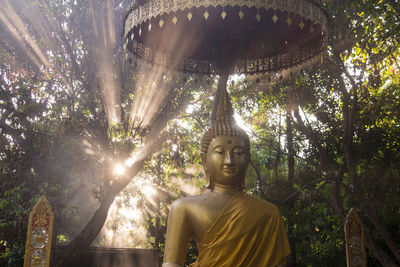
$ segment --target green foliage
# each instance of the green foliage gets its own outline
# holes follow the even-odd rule
[[[134,247],[159,248],[162,257],[169,205],[176,198],[200,192],[205,183],[200,160],[199,145],[202,134],[207,126],[212,103],[213,77],[205,80],[185,76],[164,74],[156,81],[142,85],[148,76],[118,52],[123,43],[118,33],[111,41],[112,32],[102,33],[98,25],[103,25],[104,10],[114,9],[114,31],[120,33],[122,17],[129,1],[113,1],[114,6],[105,8],[104,1],[33,1],[15,0],[11,5],[22,17],[37,46],[19,41],[4,22],[0,23],[0,212],[0,265],[17,266],[22,264],[28,215],[36,200],[46,194],[56,214],[56,242],[64,244],[72,241],[89,220],[96,209],[108,195],[107,189],[123,180],[113,172],[114,166],[139,152],[145,142],[159,136],[163,137],[158,151],[147,160],[139,173],[114,201],[116,213],[108,218],[104,229],[116,236],[124,232],[125,245]],[[246,185],[249,192],[278,205],[285,219],[290,239],[294,242],[297,266],[343,266],[345,257],[343,230],[344,212],[356,206],[365,225],[367,236],[380,247],[389,260],[399,262],[365,205],[375,212],[395,244],[400,244],[399,183],[400,138],[399,10],[397,1],[343,1],[326,1],[324,5],[332,20],[328,52],[323,62],[293,75],[261,77],[236,77],[229,87],[234,107],[250,130],[252,162],[248,170]],[[140,211],[140,221],[122,215],[122,209],[133,207]],[[141,103],[142,99],[155,100],[163,91],[166,98],[152,111],[153,102]],[[195,261],[197,250],[192,240],[186,263]],[[369,266],[380,266],[376,255],[368,251]],[[102,232],[94,244],[110,245]],[[289,178],[292,157],[294,161],[294,176]],[[133,114],[134,105],[147,112]],[[47,60],[41,58],[36,48],[40,49]],[[157,126],[165,129],[160,135]],[[156,190],[156,195],[144,188]]]

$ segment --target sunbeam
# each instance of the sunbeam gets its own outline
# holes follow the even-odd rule
[[[0,20],[5,24],[9,31],[16,39],[20,43],[21,47],[25,53],[32,61],[36,66],[36,67],[40,69],[42,64],[40,63],[38,58],[27,48],[25,44],[24,39],[11,22],[1,10],[0,11]]]
[[[106,246],[146,248],[151,247],[148,237],[149,234],[146,225],[150,222],[151,218],[155,218],[161,216],[165,218],[168,211],[160,210],[160,200],[166,197],[172,197],[176,199],[177,195],[171,191],[159,187],[155,182],[155,177],[147,173],[141,173],[134,178],[124,191],[117,196],[110,209],[108,215],[107,220],[99,236],[99,243]],[[175,189],[187,195],[195,195],[201,192],[198,179],[184,179],[176,177],[170,177],[171,186]],[[199,170],[196,166],[191,166],[185,171],[189,174],[198,174]]]
[[[26,8],[23,1],[2,0],[3,6],[0,10],[0,21],[12,38],[40,71],[58,82],[54,89],[67,89],[67,95],[73,99],[81,97],[80,92],[92,88],[100,92],[109,127],[120,127],[124,119],[128,118],[130,128],[148,128],[162,109],[173,100],[178,90],[174,90],[176,86],[186,86],[181,76],[159,67],[144,65],[135,70],[135,82],[131,106],[125,106],[128,116],[121,118],[121,100],[122,82],[119,75],[120,60],[118,51],[113,0],[107,0],[98,5],[92,0],[88,2],[89,9],[88,25],[83,29],[76,29],[74,24],[73,9],[78,7],[72,2],[67,2],[59,17],[52,13],[53,4],[42,1],[31,3],[32,7]],[[176,193],[160,188],[158,180],[150,174],[141,172],[133,179],[124,192],[117,196],[108,213],[108,218],[100,235],[102,244],[120,247],[149,246],[148,231],[149,220],[157,216],[167,217],[164,203],[164,210],[160,210],[161,197],[177,197]],[[135,162],[147,159],[159,137],[146,139],[146,145],[138,144],[141,137],[134,140],[133,150],[124,158],[101,141],[95,130],[89,127],[84,127],[80,146],[88,158],[97,160],[101,175],[93,175],[94,187],[111,184],[124,179]],[[198,193],[198,187],[190,184],[192,182],[176,178],[172,183],[177,189],[188,195]],[[90,31],[93,43],[87,44],[79,30]],[[183,50],[190,49],[187,44],[181,42],[178,38],[174,41]],[[98,80],[91,81],[87,76],[92,74],[90,70],[96,73]],[[117,145],[122,140],[115,138],[112,142]],[[85,82],[92,82],[96,85],[86,87]],[[90,61],[89,71],[85,67]],[[87,212],[79,207],[82,214]]]
[[[108,27],[108,31],[109,35],[108,34],[108,39],[110,42],[110,46],[113,47],[114,47],[116,43],[115,28],[115,24],[114,26],[115,21],[114,18],[113,5],[113,1],[111,0],[107,0],[106,5],[106,9],[107,15],[106,15]]]
[[[9,31],[12,35],[17,40],[25,54],[29,57],[39,70],[48,75],[52,71],[57,74],[58,74],[61,80],[66,87],[67,93],[72,94],[72,90],[70,85],[67,81],[67,79],[64,74],[60,71],[50,62],[28,30],[22,19],[20,17],[9,2],[8,0],[4,0],[5,5],[4,12],[0,10],[0,19],[6,26]],[[34,25],[34,27],[43,27],[40,25]]]
[[[112,56],[110,55],[111,51],[106,51],[100,55],[98,61],[99,71],[99,75],[102,81],[101,88],[102,100],[106,113],[108,121],[110,126],[119,124],[121,120],[120,115],[120,105],[119,96],[120,92],[119,87],[116,82],[114,75],[115,71],[111,63],[112,61]]]
[[[99,241],[102,245],[118,247],[136,247],[147,248],[149,247],[148,236],[148,232],[145,226],[149,216],[157,216],[154,211],[156,202],[151,200],[157,195],[157,186],[153,184],[151,177],[142,175],[136,177],[127,187],[125,191],[118,195],[109,210],[107,220],[102,230],[99,235]]]
[[[97,38],[101,42],[97,42],[96,48],[97,52],[96,64],[99,72],[98,75],[101,81],[101,90],[102,100],[106,113],[109,125],[109,126],[118,125],[121,121],[120,85],[118,83],[116,77],[117,78],[113,55],[115,49],[116,41],[113,9],[112,6],[112,1],[107,0],[107,2],[100,7],[100,12],[105,16],[102,16],[100,21],[96,20],[92,12],[92,27]],[[97,25],[100,25],[100,33],[98,30]],[[93,5],[92,0],[89,5]]]
[[[175,177],[172,177],[171,181],[175,186],[176,188],[180,188],[178,189],[183,192],[188,196],[200,194],[201,192],[200,187],[192,182],[183,180],[183,179]]]
[[[26,28],[22,20],[8,1],[9,0],[5,0],[5,14],[9,19],[9,21],[12,25],[18,32],[18,37],[16,36],[17,40],[21,41],[21,43],[23,39],[32,49],[35,53],[38,58],[40,59],[41,63],[46,66],[50,65],[48,60],[34,40],[31,35]],[[14,32],[16,31],[11,31]],[[23,38],[20,37],[22,36]]]
[[[151,121],[159,110],[166,97],[168,93],[168,89],[163,81],[163,78],[166,72],[160,68],[154,67],[150,68],[147,66],[143,66],[138,69],[138,78],[136,84],[136,88],[135,95],[131,110],[131,127],[134,128],[139,127],[144,128],[149,125]]]

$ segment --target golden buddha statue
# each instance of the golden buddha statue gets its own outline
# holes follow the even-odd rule
[[[290,250],[285,231],[279,211],[276,206],[271,203],[251,196],[244,192],[244,179],[250,156],[250,144],[248,135],[235,124],[232,107],[225,88],[219,97],[217,110],[212,125],[203,137],[201,147],[201,157],[207,180],[208,191],[199,195],[178,199],[171,206],[168,221],[163,267],[183,267],[189,242],[193,236],[196,240],[199,254],[196,262],[190,266],[194,267],[234,267],[238,266],[259,267],[270,267],[283,266]]]

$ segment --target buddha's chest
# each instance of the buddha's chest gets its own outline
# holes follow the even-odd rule
[[[224,197],[217,198],[213,197],[209,197],[203,199],[194,205],[192,209],[189,210],[188,214],[188,218],[191,226],[192,232],[195,237],[196,241],[200,241],[206,232],[217,218],[229,200],[231,198],[222,198]]]

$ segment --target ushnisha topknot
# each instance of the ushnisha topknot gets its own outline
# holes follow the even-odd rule
[[[250,143],[249,138],[246,132],[235,123],[233,109],[231,104],[230,99],[225,87],[220,89],[220,95],[216,97],[217,105],[217,110],[214,115],[212,114],[210,125],[210,127],[205,133],[202,138],[201,143],[201,153],[205,156],[207,153],[208,148],[213,138],[223,135],[232,136],[239,136],[243,138],[245,142],[246,153],[250,154]]]

